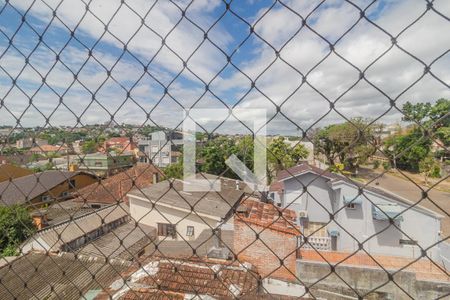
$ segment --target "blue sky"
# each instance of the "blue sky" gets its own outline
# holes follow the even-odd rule
[[[135,0],[125,1],[126,5],[120,5],[120,1],[95,0],[91,2],[87,14],[82,0],[46,1],[11,0],[9,5],[0,0],[0,95],[4,104],[0,109],[0,117],[4,124],[15,124],[18,117],[24,126],[45,125],[45,118],[49,118],[50,124],[76,126],[78,116],[83,124],[108,121],[112,114],[118,123],[151,124],[174,126],[181,122],[184,108],[220,108],[236,106],[240,108],[266,108],[270,117],[269,132],[295,131],[297,123],[302,129],[345,120],[339,114],[349,117],[362,116],[376,118],[382,115],[380,122],[393,123],[401,117],[396,110],[390,110],[389,99],[370,84],[373,84],[397,102],[399,107],[406,101],[433,101],[441,97],[449,97],[449,53],[432,65],[432,71],[443,83],[428,75],[408,89],[423,74],[423,65],[395,47],[364,73],[370,82],[359,81],[359,72],[334,53],[330,54],[329,46],[318,34],[334,44],[355,22],[355,27],[335,45],[336,52],[362,70],[391,46],[390,37],[365,20],[359,20],[359,10],[344,1],[326,1],[307,18],[308,24],[316,33],[306,27],[298,31],[301,26],[300,16],[306,17],[320,1],[267,1],[233,1],[228,12],[223,1],[197,0],[187,8],[184,18],[181,12],[189,1],[158,1],[149,12],[151,1]],[[430,63],[450,48],[449,22],[434,12],[430,11],[399,37],[399,45],[426,63]],[[367,9],[366,16],[395,36],[425,11],[425,1],[386,1],[377,1]],[[434,1],[434,7],[447,17],[450,10],[449,1]],[[372,1],[360,0],[353,2],[363,9]],[[228,123],[228,130],[242,130],[243,126]],[[301,85],[302,74],[308,74],[308,84]],[[336,101],[335,110],[329,110],[329,101]],[[210,119],[211,128],[223,121]],[[249,35],[249,24],[254,26],[256,34]],[[141,27],[141,20],[144,16],[147,27]],[[312,68],[326,56],[326,60],[317,67]],[[25,65],[25,56],[34,68]],[[161,47],[161,37],[166,37],[165,45]],[[109,23],[108,32],[103,31],[105,23]],[[13,87],[10,77],[18,79]],[[148,65],[148,73],[144,73],[143,65]],[[9,39],[13,37],[13,47],[9,46]],[[273,48],[281,52],[278,59]],[[123,51],[123,43],[127,43],[127,51]],[[69,34],[76,27],[74,38]],[[51,15],[56,8],[56,19]],[[210,90],[205,93],[205,82]],[[21,24],[23,15],[27,24]],[[42,43],[37,37],[43,34]],[[112,71],[109,79],[106,70]],[[208,40],[203,39],[208,30]],[[231,64],[226,61],[231,54]],[[278,114],[276,106],[282,106]],[[33,106],[28,105],[31,97]],[[251,81],[257,86],[252,88]]]

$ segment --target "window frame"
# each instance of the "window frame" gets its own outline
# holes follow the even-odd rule
[[[191,225],[188,225],[186,229],[186,236],[189,237],[194,237],[195,235],[195,227]]]
[[[165,223],[157,223],[157,232],[158,236],[169,237],[176,238],[177,233],[176,232],[176,226],[175,224]]]

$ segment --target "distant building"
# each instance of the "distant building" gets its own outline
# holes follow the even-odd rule
[[[30,148],[34,147],[47,145],[48,141],[42,139],[36,138],[37,139],[31,138],[23,138],[25,139],[20,139],[16,141],[16,148],[19,149]]]
[[[109,153],[100,153],[88,154],[77,159],[75,161],[79,170],[94,172],[98,176],[103,177],[112,175],[132,167],[135,163],[135,158],[133,153],[129,153],[117,154],[113,152]]]
[[[73,152],[76,154],[82,154],[83,152],[82,148],[85,142],[82,140],[77,140],[72,143]]]
[[[11,179],[13,179],[21,177],[32,174],[33,173],[31,170],[10,164],[0,162],[0,182],[8,181]]]
[[[0,183],[0,195],[2,195],[0,205],[31,204],[38,206],[55,201],[69,198],[72,192],[91,184],[95,183],[97,180],[95,176],[87,173],[81,172],[46,171],[45,172],[37,173],[21,177],[14,179],[10,182],[8,181]]]
[[[428,209],[424,208],[397,195],[388,192],[382,189],[364,185],[353,181],[344,176],[329,172],[305,163],[282,171],[278,175],[278,181],[271,190],[271,195],[275,195],[274,200],[282,207],[287,207],[296,211],[299,217],[299,224],[303,232],[308,238],[308,243],[301,246],[307,248],[311,245],[318,250],[351,252],[359,250],[358,241],[364,241],[370,237],[377,236],[364,243],[364,249],[372,254],[400,256],[416,258],[422,256],[421,249],[426,249],[440,241],[440,223],[441,216]],[[429,249],[430,257],[436,256],[437,247]],[[391,219],[397,226],[390,225]]]
[[[134,141],[131,139],[127,137],[114,137],[105,141],[103,147],[103,151],[107,152],[112,149],[116,150],[119,152],[128,152],[132,151],[137,147]]]
[[[69,153],[69,148],[63,145],[60,146],[56,145],[51,145],[45,144],[38,146],[34,147],[29,150],[29,153],[34,154],[42,155],[55,154],[65,155],[65,154]]]
[[[88,186],[76,192],[76,198],[72,201],[85,205],[83,206],[98,208],[105,205],[109,205],[121,202],[126,201],[126,195],[131,189],[136,188],[142,189],[150,186],[155,183],[157,183],[162,175],[154,166],[146,164],[141,164],[109,177],[97,183]]]
[[[141,139],[138,144],[141,154],[140,158],[140,162],[147,163],[151,163],[158,167],[166,167],[169,165],[178,161],[181,154],[180,150],[181,150],[183,142],[183,134],[180,132],[175,132],[167,133],[163,131],[158,131],[153,133],[152,133],[149,139]]]

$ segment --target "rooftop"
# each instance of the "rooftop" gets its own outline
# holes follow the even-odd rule
[[[54,252],[58,252],[71,249],[63,249],[68,243],[75,241],[100,228],[106,224],[110,224],[116,221],[128,219],[128,207],[124,204],[119,205],[112,205],[92,212],[56,225],[42,229],[25,241],[22,246],[23,252],[28,252],[32,250],[40,250]]]
[[[3,164],[0,160],[0,182],[6,181],[10,179],[11,178],[18,178],[24,176],[29,175],[33,173],[32,170],[31,170],[24,168],[19,167],[11,164]]]
[[[149,188],[145,188],[140,190],[134,189],[127,195],[142,200],[173,207],[181,210],[194,211],[199,214],[203,214],[221,219],[224,219],[231,216],[232,210],[242,199],[247,194],[248,188],[244,182],[208,174],[199,174],[210,181],[210,183],[215,182],[219,184],[221,188],[219,192],[214,191],[198,192],[187,192],[183,190],[183,183],[190,185],[193,182],[187,181],[176,180],[171,181],[167,180],[153,185]]]
[[[153,182],[153,174],[157,173],[161,175],[161,172],[152,165],[137,165],[123,172],[117,174],[94,184],[88,186],[77,191],[76,196],[78,197],[73,201],[81,203],[90,203],[111,204],[123,201],[126,194],[134,188],[142,189],[150,186]]]
[[[258,284],[259,276],[251,265],[227,262],[222,262],[204,259],[192,259],[188,260],[176,259],[157,259],[149,257],[142,260],[139,264],[135,264],[120,277],[110,285],[111,286],[96,297],[95,299],[108,299],[110,295],[115,299],[184,299],[197,296],[204,299],[210,297],[218,297],[221,299],[233,299],[250,294],[255,294],[258,290]]]
[[[119,274],[124,271],[130,266],[129,262],[111,261],[107,264],[102,261],[87,257],[76,257],[70,254],[58,255],[48,255],[41,253],[30,253],[10,262],[10,264],[0,268],[0,276],[1,280],[0,289],[0,299],[80,299],[90,291],[97,290],[108,287]]]
[[[295,223],[297,217],[295,211],[285,208],[280,208],[271,203],[266,203],[250,199],[246,199],[241,203],[247,210],[246,214],[240,214],[236,218],[237,220],[245,222],[247,224],[252,224],[278,231],[295,235],[299,235],[301,232],[299,227]]]

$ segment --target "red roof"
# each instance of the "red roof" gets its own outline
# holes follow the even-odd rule
[[[101,182],[93,184],[77,191],[78,198],[73,200],[77,202],[96,203],[111,204],[123,201],[123,199],[128,192],[133,188],[137,188],[141,189],[150,186],[153,182],[153,174],[157,172],[161,178],[162,173],[152,165],[142,164],[133,167],[123,172],[117,174],[101,181]]]
[[[105,142],[111,144],[122,144],[126,143],[126,144],[130,143],[130,139],[127,137],[114,137],[109,139]]]
[[[266,203],[256,200],[246,199],[241,203],[247,210],[247,214],[240,214],[234,219],[246,223],[253,224],[274,230],[295,235],[299,235],[301,232],[299,227],[295,223],[297,216],[295,211],[285,208],[280,208],[271,203]]]

